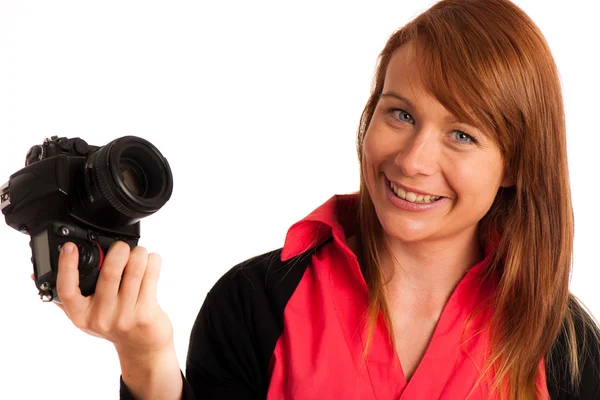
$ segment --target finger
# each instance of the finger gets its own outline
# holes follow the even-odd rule
[[[137,308],[152,306],[157,304],[157,287],[162,261],[161,256],[155,253],[150,253],[148,257],[148,262],[144,276],[141,285],[136,307]]]
[[[127,316],[131,315],[136,305],[142,281],[144,277],[148,262],[148,252],[144,247],[136,246],[131,252],[123,274],[123,277],[119,291],[119,307],[121,312]]]
[[[115,305],[119,289],[121,282],[124,269],[128,261],[130,252],[130,246],[126,243],[121,241],[117,241],[112,244],[107,253],[102,266],[97,283],[95,293],[95,304],[104,306],[109,305]]]
[[[65,311],[74,323],[78,319],[83,317],[89,306],[91,300],[82,295],[79,286],[79,273],[78,266],[79,260],[78,249],[74,244],[69,242],[64,244],[60,253],[58,262],[57,285],[56,283],[57,292]]]

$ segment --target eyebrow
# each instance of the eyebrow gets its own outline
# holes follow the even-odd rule
[[[391,91],[387,91],[387,92],[381,94],[381,97],[390,97],[404,102],[410,106],[412,109],[416,108],[412,102],[408,99],[396,93]],[[444,118],[446,122],[451,123],[463,123],[463,122],[459,120],[453,114],[449,114]]]

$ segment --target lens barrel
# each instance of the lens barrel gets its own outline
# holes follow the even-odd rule
[[[93,216],[106,222],[118,221],[126,225],[134,223],[140,219],[150,215],[159,210],[169,199],[172,193],[173,185],[172,172],[167,161],[156,147],[147,140],[134,136],[126,136],[117,139],[98,149],[89,155],[86,161],[85,174],[85,185],[87,193],[83,196],[88,210]]]

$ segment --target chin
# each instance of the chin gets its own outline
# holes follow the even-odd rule
[[[387,222],[381,224],[383,229],[384,234],[393,239],[398,240],[404,243],[412,243],[421,241],[432,237],[436,233],[430,228],[434,225],[439,225],[435,223],[424,221],[420,222],[412,221],[407,221],[400,218],[389,217],[382,220]]]

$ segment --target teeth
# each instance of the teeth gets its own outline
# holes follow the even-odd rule
[[[423,204],[432,203],[438,200],[441,196],[422,195],[418,195],[415,193],[406,191],[402,188],[397,188],[394,184],[390,182],[391,189],[395,192],[397,196],[410,202]]]

